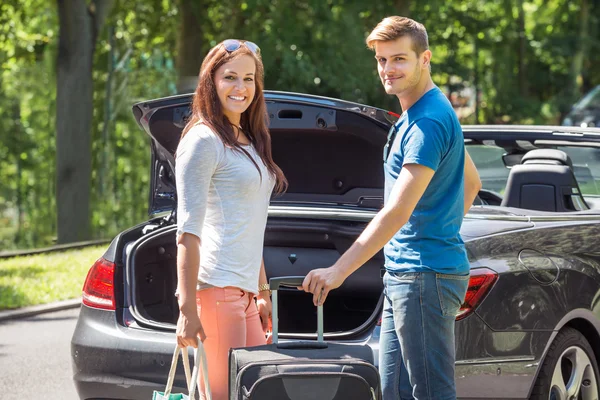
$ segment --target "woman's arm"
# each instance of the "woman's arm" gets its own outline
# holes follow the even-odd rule
[[[257,297],[257,305],[258,309],[261,319],[263,331],[266,333],[269,328],[269,321],[271,316],[272,310],[272,305],[270,297],[270,290],[260,290],[266,287],[265,285],[268,284],[265,270],[264,259],[262,259],[261,264],[259,276],[259,293]]]
[[[195,235],[183,232],[178,241],[177,266],[177,271],[178,283],[177,288],[179,309],[180,311],[176,334],[179,346],[184,347],[190,346],[197,347],[197,338],[199,335],[203,342],[206,337],[198,315],[196,301],[196,290],[200,256],[200,238]]]
[[[206,213],[210,182],[218,163],[218,155],[219,149],[211,135],[206,132],[205,128],[198,126],[191,129],[181,140],[177,149],[176,166],[175,170],[177,191],[177,241],[178,251],[177,255],[178,299],[180,314],[177,326],[177,341],[180,346],[190,346],[197,347],[197,341],[196,336],[200,335],[201,339],[205,338],[197,311],[196,298],[196,291],[199,267],[201,234]]]
[[[264,291],[267,295],[271,293],[267,290],[260,290],[261,286],[263,289],[268,283],[266,274],[265,269],[264,258],[261,259],[261,264],[259,276],[259,283],[258,281],[259,287],[259,297]]]

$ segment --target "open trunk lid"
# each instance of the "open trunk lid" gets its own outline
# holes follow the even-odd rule
[[[383,201],[382,150],[386,142],[389,129],[397,116],[384,110],[359,104],[321,97],[293,93],[265,91],[272,141],[273,157],[288,179],[289,187],[286,193],[273,199],[274,203],[326,204],[351,206],[365,208],[379,208]],[[153,214],[174,210],[176,205],[175,166],[175,154],[183,128],[190,113],[192,95],[183,95],[138,103],[133,106],[133,113],[138,123],[151,138],[152,159],[149,213]]]

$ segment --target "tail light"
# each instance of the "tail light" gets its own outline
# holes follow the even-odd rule
[[[455,320],[460,320],[471,314],[485,297],[493,285],[496,281],[498,277],[497,273],[487,268],[477,268],[472,270],[471,269],[469,283],[465,299]]]
[[[88,272],[83,288],[82,300],[84,304],[90,307],[109,310],[116,310],[114,290],[114,280],[115,264],[100,257],[93,265]]]
[[[477,268],[470,271],[470,277],[467,292],[463,303],[455,320],[459,320],[463,319],[472,313],[485,297],[493,285],[496,281],[498,277],[497,273],[487,268]],[[381,325],[382,319],[380,318],[377,325]]]

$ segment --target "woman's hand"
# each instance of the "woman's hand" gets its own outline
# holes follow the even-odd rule
[[[262,328],[266,335],[269,329],[272,312],[272,305],[268,290],[259,293],[257,297],[257,306],[260,317],[261,318]]]
[[[203,343],[206,338],[195,304],[187,307],[181,307],[179,317],[178,319],[176,332],[177,342],[180,347],[185,348],[189,346],[196,348],[198,347],[197,339],[199,336]]]
[[[197,284],[200,255],[200,248],[201,242],[199,237],[190,233],[185,233],[179,237],[177,255],[177,278],[178,280],[177,291],[178,304],[180,313],[177,324],[176,333],[177,342],[179,346],[185,348],[189,346],[196,348],[198,347],[198,336],[203,342],[206,338],[198,313],[198,309],[196,301],[196,288]]]

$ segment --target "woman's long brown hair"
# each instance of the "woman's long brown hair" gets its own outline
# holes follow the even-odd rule
[[[281,193],[287,189],[287,181],[282,171],[275,163],[272,158],[271,139],[268,127],[269,121],[263,92],[264,84],[264,68],[260,56],[253,53],[243,44],[236,51],[228,52],[221,43],[211,49],[205,58],[200,69],[198,84],[194,94],[192,106],[192,113],[182,133],[182,137],[195,125],[200,121],[210,127],[220,138],[226,147],[244,153],[253,163],[260,173],[260,169],[255,161],[237,140],[232,124],[223,112],[222,106],[217,94],[214,78],[217,69],[224,64],[243,55],[249,55],[254,59],[256,67],[255,82],[256,88],[254,98],[246,111],[242,113],[240,123],[244,132],[248,136],[269,172],[275,177],[275,193]]]

